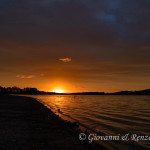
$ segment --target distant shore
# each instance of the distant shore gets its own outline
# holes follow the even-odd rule
[[[63,120],[58,116],[54,114],[51,110],[47,108],[42,104],[32,98],[21,96],[4,95],[0,95],[0,115],[1,113],[0,122],[0,149],[15,150],[71,150],[99,150],[99,149],[103,150],[102,146],[96,143],[89,144],[87,141],[79,141],[79,134],[81,131],[76,123],[71,123],[67,121]]]
[[[113,93],[107,92],[84,92],[68,93],[63,93],[49,92],[41,91],[36,88],[24,88],[22,89],[18,87],[1,87],[0,85],[0,94],[30,94],[45,95],[150,95],[150,89],[141,90],[135,91],[125,91],[111,92]]]

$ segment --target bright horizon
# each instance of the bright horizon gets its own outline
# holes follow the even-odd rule
[[[107,91],[78,91],[72,92],[74,91],[69,92],[69,91],[62,89],[60,89],[56,88],[58,89],[54,88],[53,90],[43,91],[45,90],[40,90],[35,87],[25,87],[21,88],[16,86],[10,86],[12,87],[8,86],[10,87],[1,87],[4,88],[17,88],[21,89],[32,88],[30,89],[34,88],[32,89],[36,88],[38,91],[49,92],[61,93],[59,94],[64,93],[80,93],[93,92],[103,92],[107,94],[108,93],[112,93],[124,91],[128,91],[132,92],[137,91],[150,90],[150,88],[148,89],[144,89],[134,90],[136,89],[132,90],[128,90],[114,91],[109,92]]]

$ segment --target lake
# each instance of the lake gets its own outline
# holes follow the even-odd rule
[[[116,95],[32,95],[31,97],[35,98],[46,106],[54,111],[55,113],[60,115],[64,119],[72,120],[76,121],[83,127],[89,129],[90,132],[99,135],[119,135],[120,139],[123,135],[129,134],[129,141],[123,141],[122,139],[118,141],[98,141],[102,144],[110,149],[119,149],[117,150],[124,149],[128,150],[139,149],[150,149],[150,140],[139,140],[138,142],[132,139],[130,139],[133,134],[143,136],[150,136],[150,96],[130,96],[124,95],[126,96],[120,95],[122,96]]]

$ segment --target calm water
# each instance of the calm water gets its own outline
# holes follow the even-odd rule
[[[142,135],[150,135],[150,96],[119,96],[103,95],[105,96],[99,95],[83,95],[79,96],[67,95],[40,95],[32,96],[52,110],[57,113],[60,113],[62,117],[66,119],[66,116],[71,119],[78,121],[81,125],[89,129],[99,135],[116,135],[120,134],[121,136],[129,133],[129,135],[135,134]],[[113,142],[105,141],[101,143],[108,146],[112,149],[150,149],[150,141],[129,142],[117,141]]]

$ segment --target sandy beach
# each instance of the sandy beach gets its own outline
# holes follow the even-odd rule
[[[32,98],[20,96],[4,95],[0,95],[0,149],[3,150],[92,150],[103,149],[99,144],[95,143],[89,144],[88,141],[79,141],[79,133],[81,132],[77,125],[61,119],[59,116],[55,115],[52,111],[48,109],[42,104]]]

